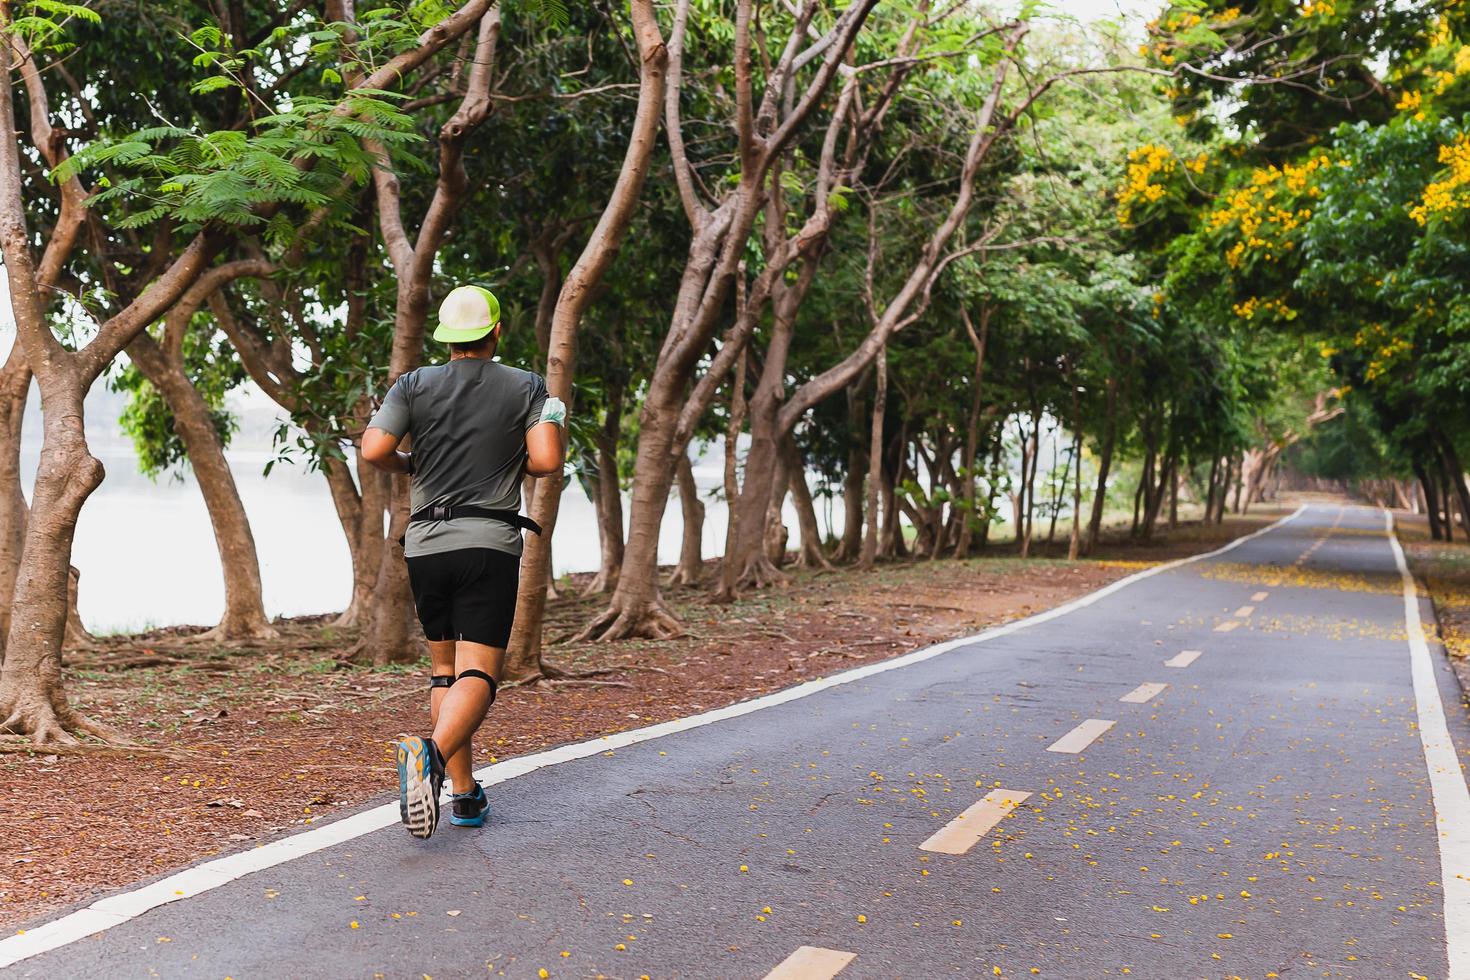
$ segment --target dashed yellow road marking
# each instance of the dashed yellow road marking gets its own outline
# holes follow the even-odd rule
[[[1186,668],[1202,655],[1202,651],[1196,650],[1184,650],[1172,658],[1164,662],[1165,666],[1177,668]]]
[[[1215,632],[1229,632],[1240,626],[1240,621],[1232,619],[1215,626]]]
[[[767,975],[764,980],[831,980],[857,957],[855,953],[817,947],[801,946]]]
[[[957,855],[966,853],[1007,814],[1030,796],[1031,792],[1003,789],[994,789],[951,821],[920,845],[920,850]]]
[[[1047,747],[1047,751],[1062,753],[1075,754],[1084,750],[1116,723],[1112,720],[1088,719],[1078,725],[1051,745]]]
[[[1254,605],[1245,605],[1236,610],[1235,616],[1242,619],[1250,617],[1254,613],[1255,609]]]
[[[1146,682],[1119,698],[1120,702],[1133,703],[1146,703],[1168,687],[1168,683],[1152,682]]]
[[[1262,591],[1256,593],[1251,596],[1251,601],[1258,603],[1264,601],[1268,598],[1269,592]]]

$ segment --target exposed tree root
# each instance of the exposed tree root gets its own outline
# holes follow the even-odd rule
[[[645,604],[639,603],[630,608],[624,608],[616,601],[573,637],[573,641],[606,641],[637,638],[650,639],[671,639],[689,635],[683,623],[657,598]]]
[[[516,687],[532,688],[537,687],[559,687],[579,685],[632,688],[627,681],[609,681],[598,679],[640,668],[622,666],[573,670],[542,660],[537,674],[502,683],[501,689]]]
[[[581,595],[585,597],[607,593],[612,591],[616,588],[618,577],[618,569],[599,569],[599,571],[583,589]]]
[[[764,553],[760,553],[753,560],[746,562],[737,580],[737,590],[758,590],[786,585],[790,581],[789,576],[774,564]]]
[[[222,622],[214,627],[201,633],[184,638],[181,642],[187,644],[246,645],[252,642],[275,640],[280,638],[281,634],[276,628],[268,623],[243,625]]]
[[[78,745],[83,743],[75,735],[91,735],[109,745],[120,747],[136,747],[134,743],[118,731],[79,712],[69,706],[61,693],[38,692],[31,694],[13,695],[0,704],[0,712],[4,713],[4,720],[0,722],[0,734],[29,738],[35,745]]]
[[[666,587],[672,588],[687,587],[699,587],[703,580],[703,566],[699,565],[691,568],[681,564],[674,570],[666,581]]]
[[[773,563],[762,551],[743,563],[732,586],[722,575],[711,597],[715,601],[725,603],[732,602],[748,591],[786,586],[790,581],[790,577]]]

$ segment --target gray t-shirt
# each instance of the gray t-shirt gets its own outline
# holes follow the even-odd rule
[[[526,432],[538,422],[548,392],[541,376],[485,359],[461,358],[442,365],[421,368],[401,375],[368,425],[399,437],[410,436],[415,471],[411,479],[411,506],[414,512],[428,505],[459,505],[519,511]],[[522,532],[516,527],[487,518],[457,518],[450,521],[412,522],[405,539],[405,555],[411,557],[469,548],[490,548],[517,555],[522,553]]]

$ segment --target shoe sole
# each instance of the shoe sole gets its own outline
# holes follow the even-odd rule
[[[464,827],[482,827],[486,822],[488,815],[488,810],[477,817],[469,818],[464,818],[451,814],[450,819],[450,823],[455,826]]]
[[[397,742],[397,761],[400,789],[400,812],[401,820],[412,836],[418,839],[427,839],[432,836],[438,820],[439,800],[433,789],[428,746],[421,737],[409,737]]]

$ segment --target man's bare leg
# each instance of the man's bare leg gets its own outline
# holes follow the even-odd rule
[[[433,741],[446,760],[446,772],[454,781],[456,793],[473,791],[470,748],[471,737],[483,722],[491,703],[491,686],[479,677],[468,677],[458,681],[440,696],[434,720]],[[484,672],[499,682],[505,650],[467,641],[456,641],[454,645],[454,673],[457,678],[469,669]],[[463,782],[456,768],[450,768],[457,762],[463,766]],[[435,662],[438,671],[438,658],[436,653]]]
[[[468,740],[461,749],[446,758],[446,773],[452,781],[454,793],[473,792],[472,758]],[[431,657],[431,674],[436,677],[448,677],[452,679],[456,676],[456,640],[428,641]],[[443,701],[450,691],[450,687],[433,687],[431,691],[431,728],[437,726]]]

